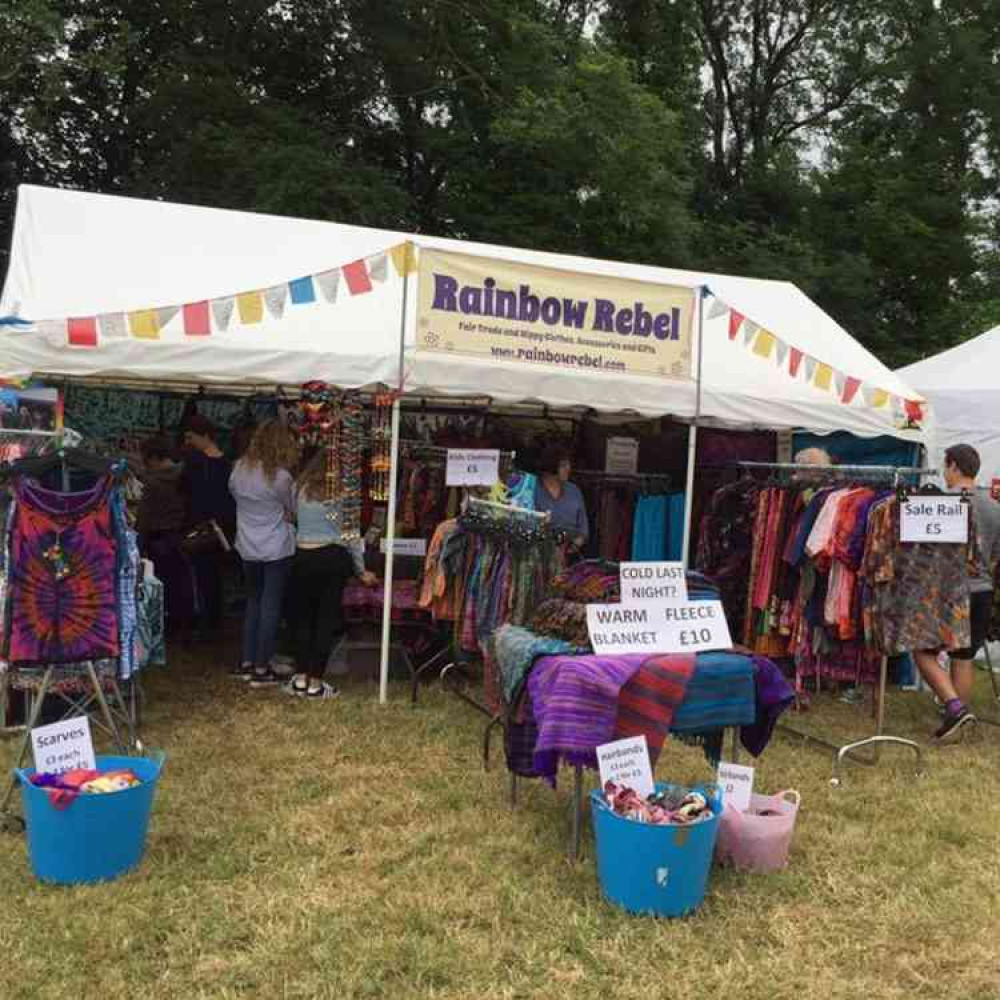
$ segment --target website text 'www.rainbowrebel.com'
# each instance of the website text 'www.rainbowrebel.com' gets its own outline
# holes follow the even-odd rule
[[[566,365],[588,369],[614,371],[627,371],[627,365],[621,361],[610,360],[598,355],[573,353],[562,351],[553,351],[547,348],[514,348],[492,347],[492,356],[497,359],[536,362],[557,365]]]

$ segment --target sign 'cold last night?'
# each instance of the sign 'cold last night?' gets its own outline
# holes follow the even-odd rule
[[[691,379],[691,334],[696,289],[571,272],[425,249],[421,254],[417,345],[420,350],[449,353],[508,363],[556,366],[582,372],[610,372],[676,379]]]

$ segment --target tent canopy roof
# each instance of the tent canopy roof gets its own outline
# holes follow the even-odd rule
[[[317,377],[350,388],[398,381],[402,332],[407,390],[595,408],[691,418],[695,412],[694,383],[417,353],[412,288],[405,330],[401,330],[402,284],[390,267],[388,279],[357,298],[341,292],[336,302],[313,309],[285,308],[280,318],[266,310],[260,323],[241,326],[239,307],[227,332],[195,339],[166,328],[160,340],[102,339],[98,348],[71,348],[40,335],[46,321],[180,305],[284,286],[291,280],[378,255],[409,239],[422,246],[580,273],[691,287],[707,285],[714,295],[802,354],[899,399],[920,399],[903,378],[891,372],[791,283],[634,265],[307,220],[29,186],[20,187],[9,270],[0,303],[0,315],[14,314],[36,324],[25,332],[0,332],[0,374],[143,379],[162,384],[294,385]],[[900,429],[891,407],[865,406],[860,391],[852,405],[842,403],[834,386],[824,391],[770,357],[755,355],[740,337],[730,341],[726,316],[705,322],[701,415],[719,425],[848,430],[861,435],[890,434],[920,440],[923,433]]]

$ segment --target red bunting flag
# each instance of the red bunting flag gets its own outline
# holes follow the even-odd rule
[[[729,323],[729,338],[731,341],[736,339],[739,329],[745,318],[742,314],[731,309]]]
[[[804,357],[804,353],[794,347],[790,349],[789,374],[793,378],[797,377],[798,372]]]
[[[919,424],[923,418],[921,402],[910,400],[904,400],[904,409],[907,419],[912,422]]]
[[[209,302],[205,300],[200,302],[185,304],[183,310],[184,333],[188,336],[210,336],[211,328],[209,308]]]
[[[371,291],[373,288],[364,259],[345,265],[342,269],[349,290],[352,295],[364,294]]]
[[[96,347],[98,342],[97,337],[97,326],[96,317],[88,317],[86,318],[69,318],[68,323],[68,343],[73,346],[82,347]]]
[[[861,385],[861,380],[847,376],[843,392],[841,399],[844,404],[850,404],[857,393]]]

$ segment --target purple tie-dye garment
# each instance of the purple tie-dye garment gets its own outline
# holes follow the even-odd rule
[[[116,588],[116,554],[109,501],[110,477],[103,477],[91,490],[66,494],[49,491],[30,479],[21,479],[15,486],[18,504],[11,534],[9,586],[10,622],[7,658],[13,664],[54,664],[113,658],[120,654]]]

